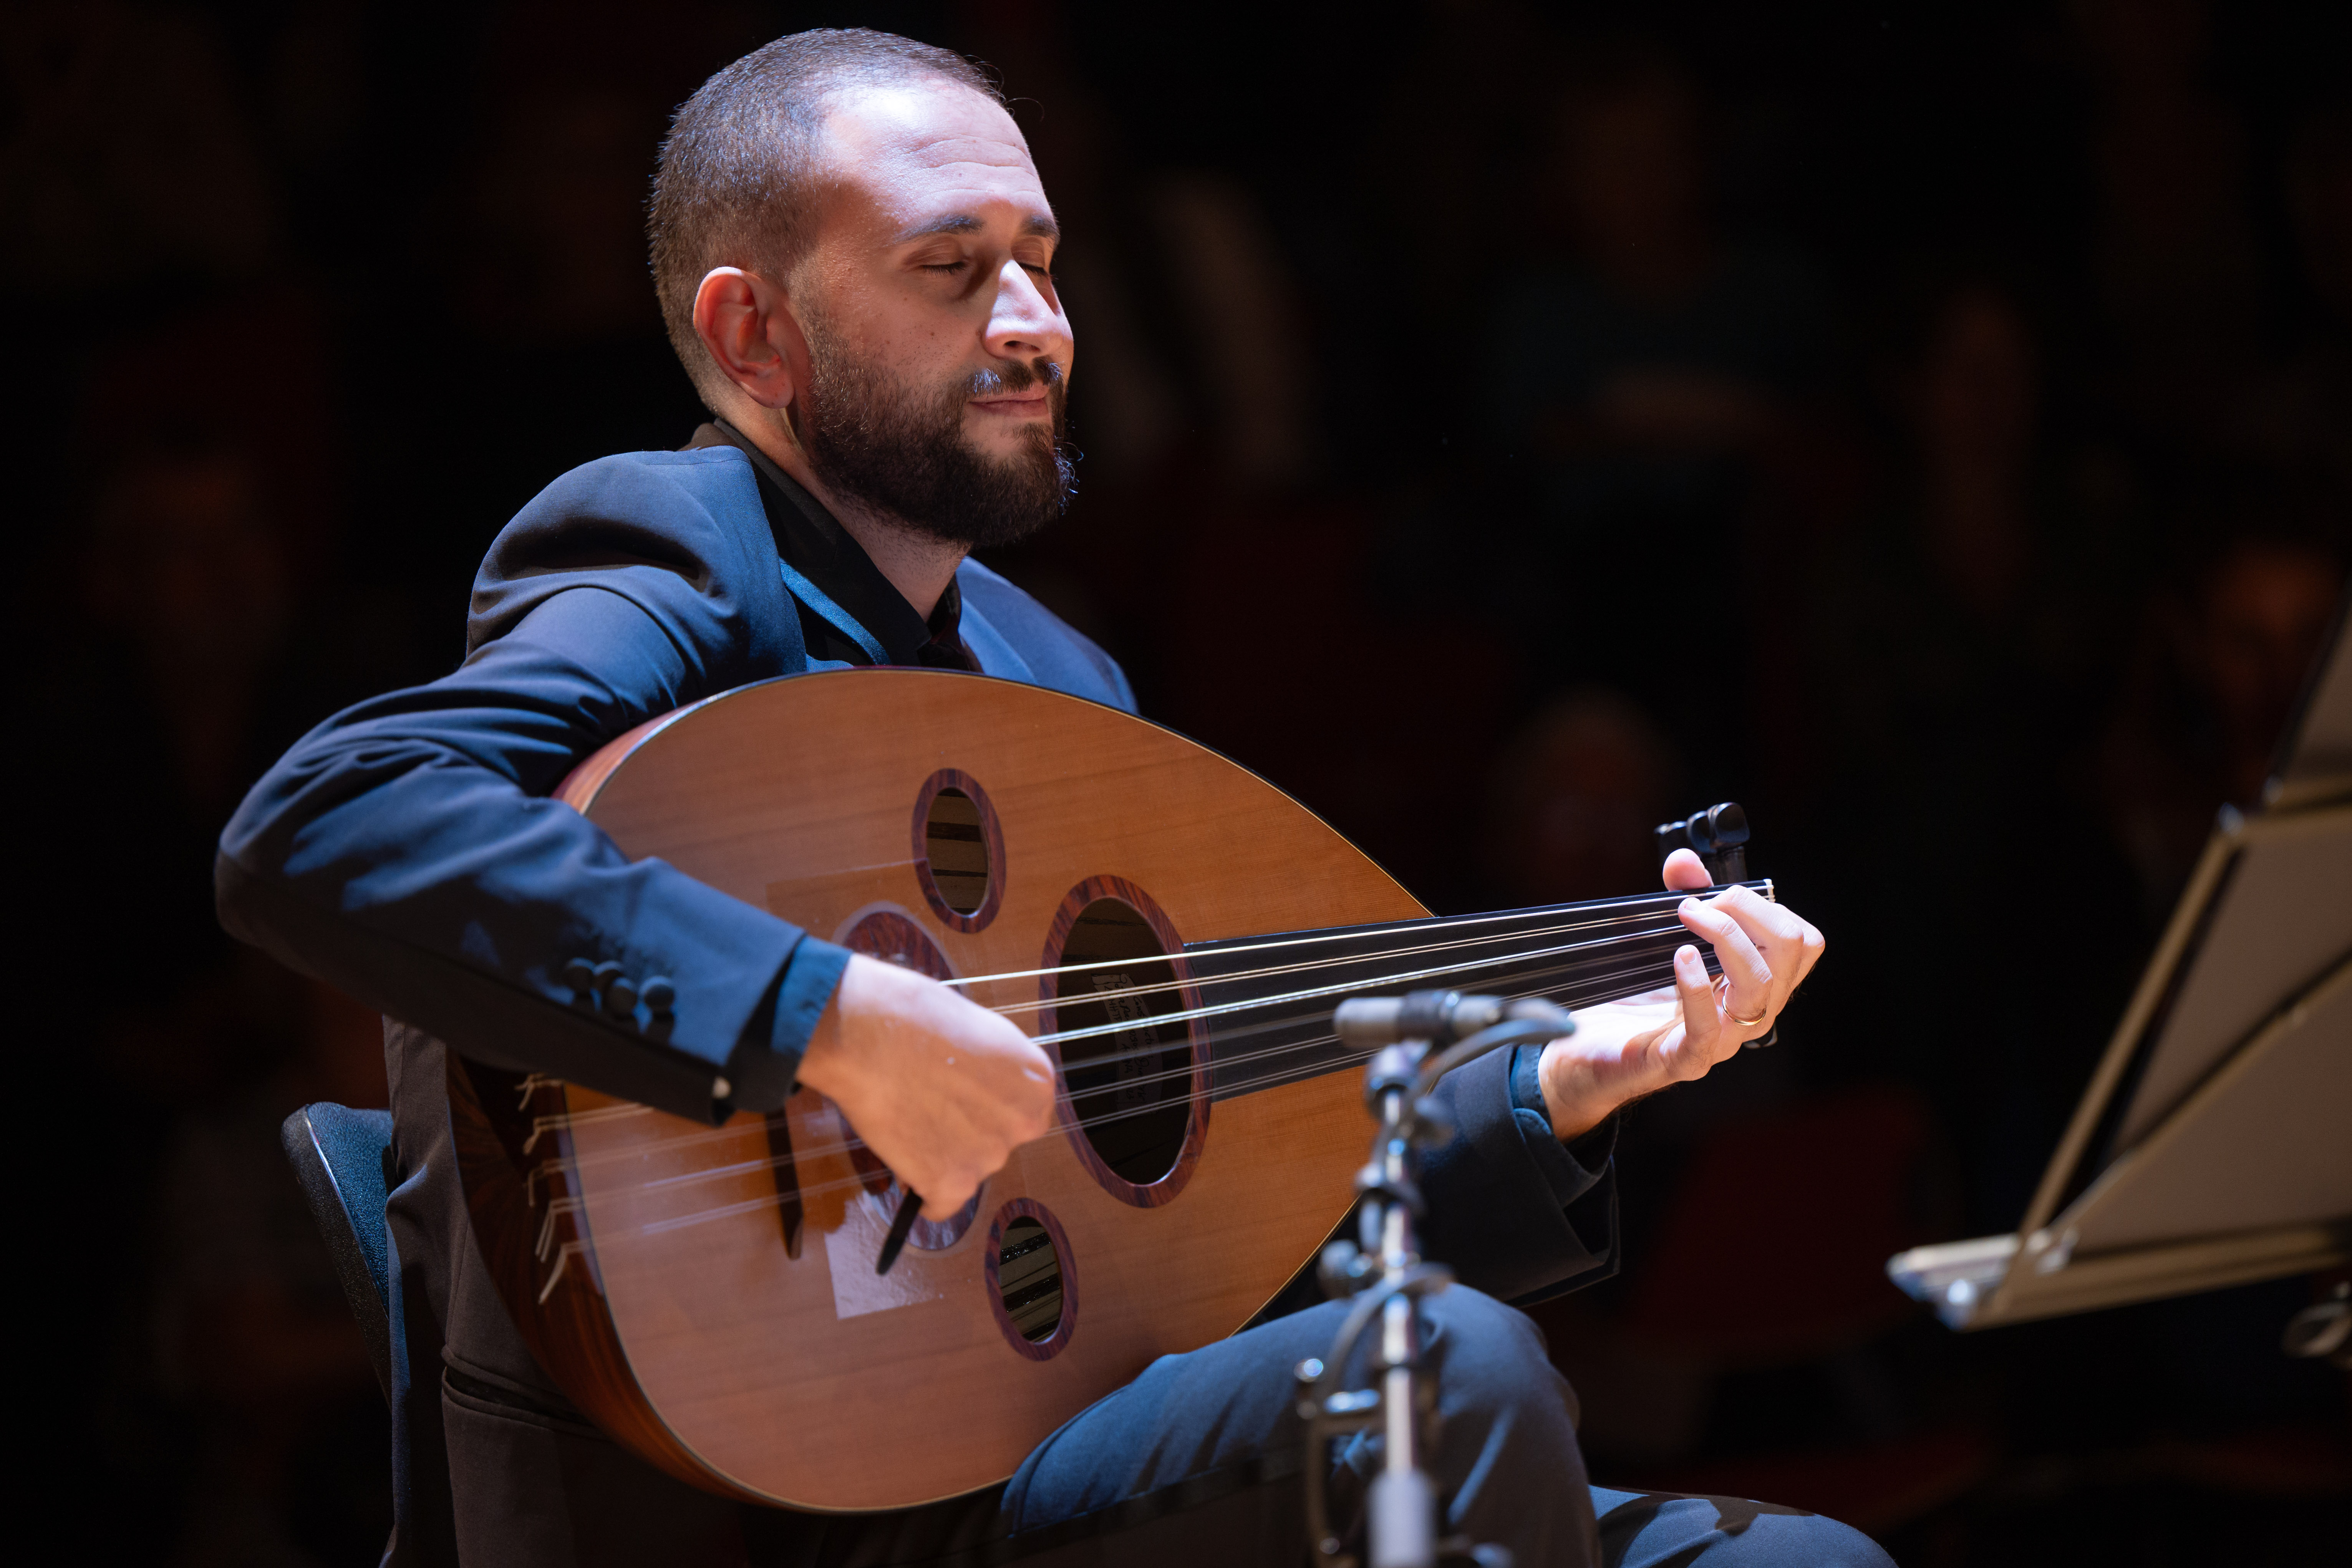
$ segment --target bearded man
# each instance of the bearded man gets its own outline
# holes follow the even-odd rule
[[[1020,537],[1061,513],[1072,483],[1059,444],[1074,341],[1051,276],[1059,231],[1022,138],[990,83],[957,56],[882,34],[820,31],[781,39],[718,73],[680,111],[663,153],[651,217],[655,280],[676,347],[715,417],[683,451],[609,457],[558,479],[498,535],[475,585],[464,665],[446,679],[349,709],[301,741],[255,789],[224,834],[215,877],[230,930],[383,1009],[394,1100],[396,1562],[494,1565],[1140,1562],[1296,1563],[1304,1552],[1291,1366],[1330,1344],[1339,1304],[1316,1305],[1150,1368],[1047,1438],[1006,1484],[899,1513],[819,1516],[740,1505],[695,1489],[630,1457],[580,1415],[530,1356],[479,1258],[455,1164],[443,1064],[453,1047],[703,1121],[775,1110],[797,1084],[827,1095],[935,1217],[947,1217],[1054,1117],[1054,1065],[1019,1027],[920,975],[848,952],[664,866],[627,860],[594,825],[546,796],[576,763],[645,720],[755,679],[853,665],[934,665],[1033,682],[1131,710],[1132,694],[1114,661],[968,553]],[[1451,1531],[1509,1546],[1521,1566],[1649,1562],[1882,1563],[1882,1553],[1844,1527],[1787,1509],[1591,1489],[1575,1444],[1573,1399],[1528,1320],[1495,1297],[1534,1300],[1614,1268],[1612,1140],[1617,1106],[1717,1062],[1762,1033],[1821,949],[1820,934],[1784,909],[1730,894],[1683,910],[1731,977],[1719,999],[1693,947],[1677,955],[1678,996],[1656,1006],[1591,1009],[1572,1039],[1456,1072],[1440,1089],[1462,1134],[1429,1199],[1476,1210],[1480,1233],[1512,1238],[1452,1258],[1465,1283],[1429,1306],[1444,1404],[1435,1468]],[[1687,854],[1668,873],[1675,887],[1706,880]]]

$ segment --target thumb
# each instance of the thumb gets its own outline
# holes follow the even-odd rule
[[[1664,886],[1670,890],[1688,890],[1702,889],[1713,885],[1713,879],[1699,856],[1690,848],[1677,848],[1666,858],[1661,870]]]

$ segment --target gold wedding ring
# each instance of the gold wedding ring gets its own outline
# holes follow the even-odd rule
[[[1729,1011],[1730,983],[1727,976],[1719,976],[1720,995],[1718,1005],[1725,1009],[1726,1021],[1738,1027],[1744,1028],[1753,1027],[1764,1022],[1769,1012],[1769,1004],[1753,1017],[1743,1018]]]

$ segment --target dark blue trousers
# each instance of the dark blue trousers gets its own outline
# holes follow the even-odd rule
[[[445,1396],[453,1470],[478,1462],[535,1476],[529,1518],[459,1519],[465,1558],[511,1563],[743,1563],[752,1568],[844,1568],[1021,1563],[1045,1568],[1297,1564],[1307,1560],[1301,1482],[1304,1451],[1290,1368],[1328,1350],[1344,1308],[1328,1302],[1185,1355],[1164,1357],[1047,1438],[1004,1487],[891,1515],[823,1516],[737,1508],[663,1480],[676,1497],[646,1498],[645,1470],[590,1430],[536,1427],[456,1393]],[[1865,1537],[1829,1519],[1750,1501],[1605,1490],[1589,1486],[1574,1434],[1576,1401],[1525,1315],[1459,1286],[1430,1300],[1431,1355],[1440,1379],[1442,1429],[1434,1461],[1453,1532],[1509,1547],[1519,1568],[1890,1568],[1885,1553]],[[1369,1445],[1340,1454],[1332,1489],[1344,1517],[1351,1517],[1377,1454]]]

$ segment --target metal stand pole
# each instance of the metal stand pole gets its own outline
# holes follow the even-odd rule
[[[1380,1123],[1370,1161],[1358,1175],[1359,1242],[1335,1241],[1324,1250],[1318,1269],[1328,1293],[1356,1298],[1328,1356],[1298,1363],[1299,1413],[1307,1425],[1306,1488],[1310,1547],[1327,1568],[1436,1568],[1443,1562],[1474,1562],[1481,1568],[1510,1568],[1506,1548],[1439,1536],[1437,1489],[1423,1461],[1434,1439],[1435,1379],[1422,1363],[1423,1335],[1418,1302],[1452,1283],[1450,1269],[1421,1260],[1415,1226],[1424,1209],[1418,1184],[1420,1151],[1448,1142],[1454,1131],[1428,1095],[1445,1073],[1496,1048],[1551,1040],[1574,1030],[1569,1015],[1547,1003],[1416,992],[1402,1002],[1352,1003],[1341,1008],[1339,1025],[1342,1037],[1412,1034],[1381,1046],[1367,1071],[1366,1101]],[[1376,1429],[1382,1444],[1381,1463],[1366,1497],[1367,1563],[1359,1563],[1330,1521],[1328,1487],[1332,1441]],[[1368,1364],[1372,1388],[1346,1390],[1347,1369],[1378,1323]],[[1449,1037],[1457,1020],[1487,1023],[1466,1038],[1433,1054],[1433,1040]]]

